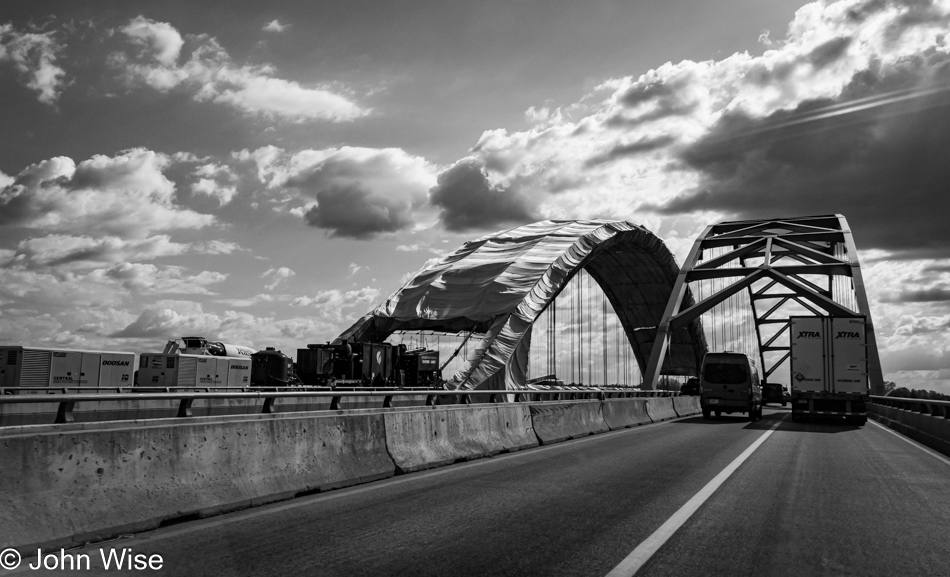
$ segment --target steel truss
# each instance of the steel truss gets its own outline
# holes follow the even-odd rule
[[[790,346],[775,343],[789,327],[787,305],[800,305],[798,315],[849,317],[865,316],[867,320],[868,374],[872,391],[883,391],[883,377],[872,320],[853,236],[844,215],[832,215],[726,222],[710,226],[698,237],[680,271],[661,321],[644,377],[644,384],[652,389],[656,387],[672,333],[740,291],[747,291],[753,317],[760,364],[766,378],[790,357]],[[733,279],[732,283],[683,310],[682,305],[689,283],[710,279]],[[763,335],[765,325],[778,325],[777,332]],[[827,283],[806,279],[817,274]],[[703,257],[707,252],[716,256]]]

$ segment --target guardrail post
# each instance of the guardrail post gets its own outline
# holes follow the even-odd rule
[[[265,414],[271,414],[275,412],[274,404],[276,399],[273,397],[266,397],[261,412]]]
[[[59,405],[55,422],[57,424],[70,423],[74,422],[73,410],[75,405],[75,401],[64,401],[59,403]]]
[[[194,399],[190,398],[183,398],[179,405],[177,417],[181,418],[193,416],[192,409],[192,404]]]

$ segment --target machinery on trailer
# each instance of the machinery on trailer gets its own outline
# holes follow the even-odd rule
[[[182,344],[175,340],[171,340],[166,343],[164,353],[169,354],[178,352],[184,354],[237,357],[250,357],[255,353],[256,349],[252,347],[244,345],[237,345],[219,342],[209,341],[203,337],[182,337],[180,340]]]
[[[305,386],[364,386],[387,387],[436,387],[440,381],[439,351],[422,348],[410,350],[404,345],[394,345],[390,343],[357,342],[353,343],[345,341],[322,344],[309,344],[306,349],[297,349],[297,374]]]
[[[162,353],[142,353],[139,358],[139,368],[136,382],[137,386],[164,388],[172,387],[187,388],[231,387],[247,387],[251,385],[252,357],[255,351],[253,347],[209,341],[203,337],[183,337],[180,341],[174,340],[168,341]]]
[[[859,425],[865,424],[867,419],[867,404],[869,400],[868,363],[866,332],[866,319],[862,317],[790,317],[790,360],[792,420],[799,420],[808,415],[840,415]]]
[[[141,387],[150,387],[165,388],[169,387],[192,388],[225,387],[248,387],[251,383],[252,359],[247,357],[220,357],[208,355],[180,354],[176,353],[142,353],[140,357],[137,385]]]
[[[263,350],[255,352],[251,357],[251,386],[273,388],[293,386],[300,384],[295,374],[293,361],[281,352],[273,347],[268,347]]]
[[[134,352],[70,350],[23,346],[0,346],[0,387],[7,389],[19,389],[18,393],[44,392],[50,389],[82,387],[99,388],[115,388],[132,386],[133,376]]]

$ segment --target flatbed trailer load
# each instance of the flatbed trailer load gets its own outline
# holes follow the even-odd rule
[[[811,415],[842,416],[859,425],[866,424],[869,395],[866,322],[865,317],[790,317],[790,358],[792,419],[796,421]]]

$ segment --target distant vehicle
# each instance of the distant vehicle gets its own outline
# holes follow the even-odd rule
[[[681,386],[680,391],[680,395],[699,396],[700,394],[700,388],[699,379],[692,377],[687,380],[687,382]]]
[[[707,353],[703,359],[700,381],[701,389],[700,401],[703,417],[709,419],[713,411],[718,418],[723,413],[747,413],[751,422],[762,417],[762,392],[758,369],[754,361],[748,356],[742,353],[724,352],[722,353]]]
[[[784,392],[784,388],[781,384],[764,382],[762,385],[763,405],[770,403],[777,403],[784,407],[787,403]]]

